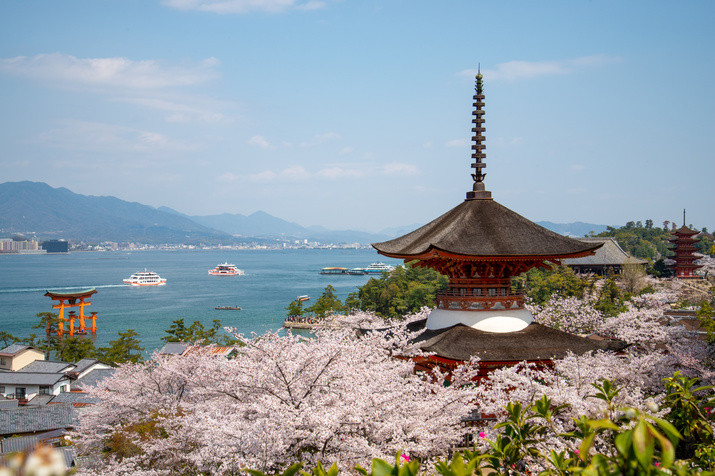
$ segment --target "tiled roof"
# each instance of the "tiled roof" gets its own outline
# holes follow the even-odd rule
[[[71,384],[71,389],[85,388],[91,386],[96,386],[100,381],[112,376],[117,369],[111,368],[109,369],[97,369],[90,372],[86,375],[78,379]]]
[[[12,385],[53,385],[63,379],[70,380],[66,375],[59,373],[20,372],[14,372],[10,373],[0,373],[0,384],[5,385],[9,384]]]
[[[587,243],[601,243],[604,245],[596,251],[595,255],[578,258],[562,259],[562,265],[623,265],[629,262],[636,264],[646,264],[645,260],[633,258],[620,247],[615,238],[609,237],[603,238],[580,238],[577,240]]]
[[[439,330],[426,330],[417,338],[423,350],[451,360],[465,361],[474,356],[480,357],[482,361],[499,362],[510,362],[526,360],[546,360],[565,357],[569,351],[580,354],[596,350],[618,350],[624,347],[622,342],[599,341],[574,335],[536,323],[532,323],[522,330],[513,332],[497,333],[481,331],[461,324]],[[412,327],[424,325],[424,320],[413,323]]]
[[[74,427],[77,423],[76,414],[72,405],[66,404],[58,404],[56,405],[30,406],[20,407],[16,409],[0,411],[0,435],[7,435],[37,432]]]
[[[532,222],[491,199],[474,199],[465,201],[426,225],[408,234],[385,242],[372,244],[379,253],[387,256],[408,258],[436,250],[464,256],[479,257],[563,257],[586,254],[601,245],[593,243],[589,244],[555,233]]]
[[[186,349],[190,344],[179,342],[169,342],[161,349],[159,353],[165,355],[181,355]]]
[[[4,454],[23,451],[26,449],[34,447],[38,442],[62,437],[65,433],[64,429],[59,429],[33,435],[26,436],[5,438],[0,441],[0,452]]]
[[[203,346],[197,345],[193,345],[186,348],[186,349],[182,354],[183,356],[192,355],[224,356],[229,355],[236,350],[233,346],[221,346],[211,345]]]
[[[74,364],[58,361],[36,360],[16,371],[19,372],[49,373],[58,373],[62,372],[66,369],[74,367]]]
[[[70,392],[63,392],[57,395],[53,398],[51,402],[52,404],[61,403],[69,403],[78,406],[78,404],[95,404],[99,402],[99,399],[95,397],[90,397],[87,393],[78,391],[72,391]]]
[[[13,356],[21,351],[31,347],[27,345],[23,344],[12,344],[1,350],[0,351],[0,355],[9,356]]]
[[[84,371],[93,365],[100,362],[96,359],[92,359],[87,358],[83,359],[82,359],[74,364],[76,367],[72,371],[78,374]]]
[[[7,399],[0,397],[0,410],[10,409],[19,407],[18,406],[18,400],[14,399]]]
[[[27,405],[47,405],[52,399],[53,401],[54,396],[49,394],[40,394],[36,395],[31,399],[27,402]]]

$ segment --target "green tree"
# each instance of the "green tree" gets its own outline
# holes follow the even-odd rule
[[[5,331],[0,331],[0,344],[3,348],[15,343],[23,341],[23,339],[17,337]]]
[[[222,325],[220,320],[213,320],[211,328],[205,328],[201,322],[195,320],[188,328],[182,319],[173,320],[169,329],[163,331],[167,334],[160,339],[165,342],[180,342],[195,343],[205,345],[210,344],[227,345],[231,345],[238,342],[222,332]]]
[[[544,304],[550,299],[552,295],[557,293],[563,297],[582,297],[586,288],[590,283],[586,280],[576,275],[572,269],[566,266],[559,266],[548,269],[540,269],[534,268],[513,279],[513,286],[517,288],[523,288],[527,297],[537,304]]]
[[[109,342],[109,347],[99,349],[99,355],[100,359],[107,363],[114,364],[125,363],[129,362],[136,363],[141,359],[141,353],[144,349],[140,346],[140,342],[137,338],[139,334],[131,328],[126,331],[118,333],[118,339]]]
[[[328,285],[321,296],[316,301],[314,305],[306,308],[306,311],[314,314],[319,317],[325,317],[327,314],[335,312],[342,312],[344,308],[342,303],[335,293],[335,289],[332,285]]]
[[[378,315],[384,317],[397,318],[417,311],[425,306],[434,307],[434,298],[437,291],[446,288],[449,282],[448,278],[429,268],[416,267],[413,262],[397,268],[393,272],[383,274],[380,278],[372,278],[356,292],[349,295],[345,302],[346,308],[374,312]]]
[[[97,350],[94,344],[90,339],[78,337],[64,337],[56,340],[56,344],[53,350],[56,359],[66,362],[76,362],[85,358],[97,358]]]
[[[305,311],[302,305],[302,300],[296,299],[290,303],[286,309],[289,317],[296,316],[302,316]]]

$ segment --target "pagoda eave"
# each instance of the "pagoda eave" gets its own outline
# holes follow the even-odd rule
[[[391,258],[402,259],[406,261],[417,260],[443,259],[459,261],[486,262],[499,262],[508,261],[512,262],[529,261],[550,261],[559,264],[561,259],[572,258],[577,258],[594,255],[596,250],[604,244],[600,243],[590,249],[579,252],[568,254],[538,255],[467,255],[455,253],[433,246],[421,253],[411,254],[391,253],[379,250],[374,246],[378,253]]]

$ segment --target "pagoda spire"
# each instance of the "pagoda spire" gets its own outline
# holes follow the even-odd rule
[[[474,182],[472,190],[466,193],[466,200],[481,199],[491,199],[491,192],[485,190],[484,179],[487,174],[482,171],[486,166],[483,160],[486,158],[485,148],[486,149],[485,141],[484,110],[483,77],[481,73],[479,64],[477,74],[475,80],[475,93],[473,97],[473,105],[474,109],[472,122],[473,126],[471,130],[473,134],[471,148],[472,152],[471,157],[475,162],[471,164],[471,168],[475,169],[471,176]]]

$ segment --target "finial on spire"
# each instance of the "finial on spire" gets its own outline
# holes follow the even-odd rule
[[[472,191],[467,192],[467,199],[491,199],[491,192],[487,191],[483,182],[486,175],[482,170],[487,166],[483,161],[486,157],[484,141],[485,143],[484,110],[483,77],[481,73],[480,64],[478,62],[478,71],[475,80],[475,94],[473,97],[474,103],[474,107],[472,123],[473,143],[471,148],[472,152],[471,156],[475,161],[470,165],[475,171],[471,175],[474,182]]]
[[[687,226],[686,225],[686,211],[684,208],[683,213],[683,227]]]

